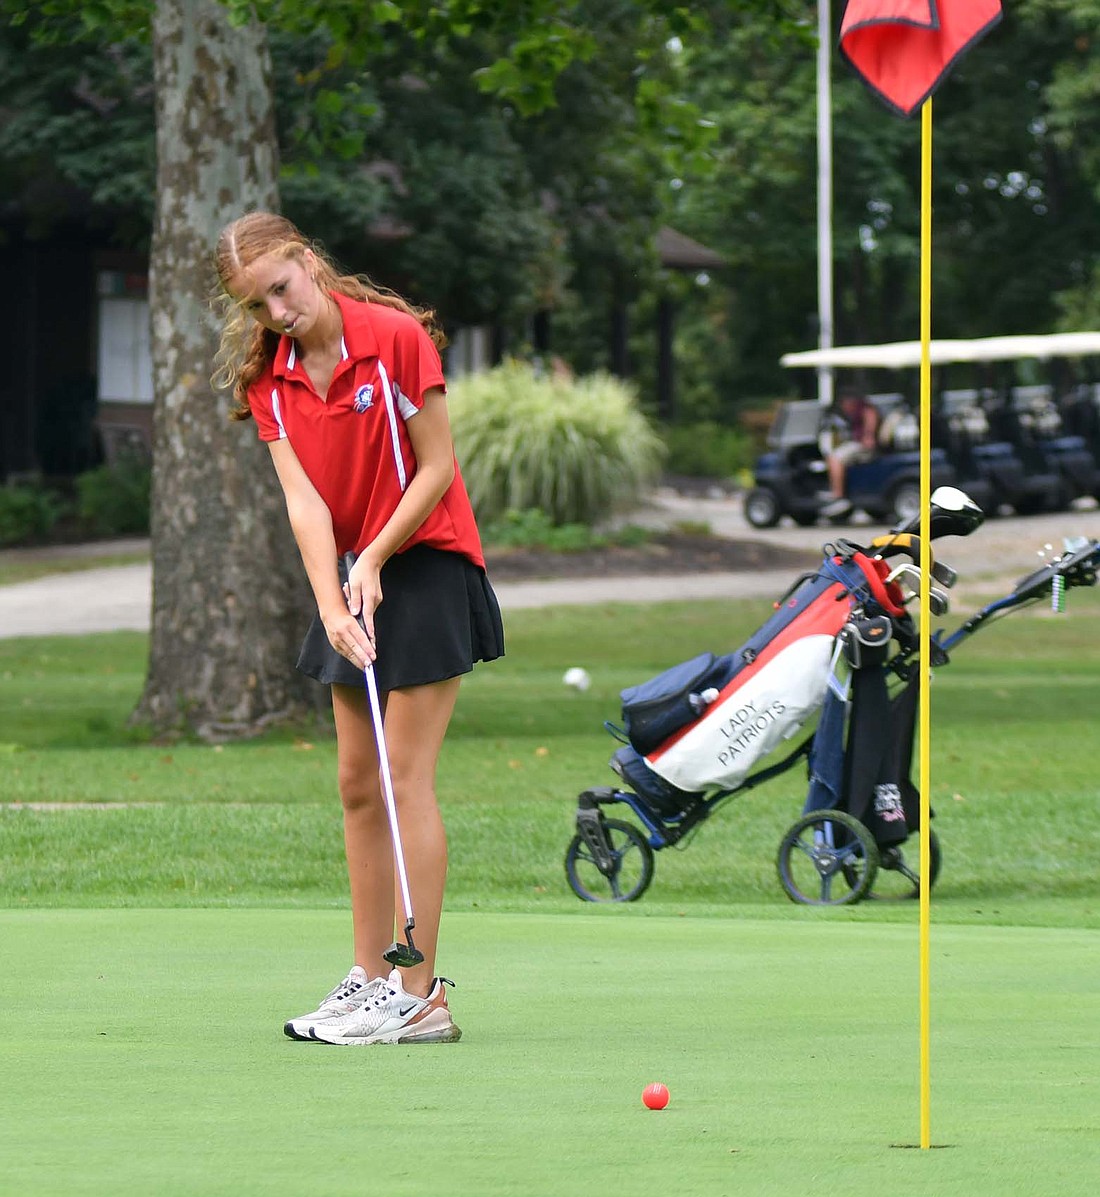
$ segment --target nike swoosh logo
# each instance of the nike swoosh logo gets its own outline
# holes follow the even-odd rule
[[[417,1009],[417,1004],[412,1004],[407,1007],[399,1009],[398,1013],[400,1017],[404,1018]]]

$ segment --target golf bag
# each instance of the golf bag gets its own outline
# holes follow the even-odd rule
[[[871,661],[852,671],[847,701],[831,689],[826,696],[809,754],[810,783],[803,814],[824,810],[841,810],[853,816],[870,831],[880,850],[899,845],[919,829],[919,793],[910,778],[920,679],[915,671],[892,697],[888,689],[886,661]]]
[[[613,756],[611,766],[660,817],[675,816],[715,791],[735,791],[773,750],[796,734],[823,706],[841,649],[850,661],[879,650],[884,661],[894,619],[908,620],[900,590],[886,582],[888,563],[845,541],[837,541],[816,572],[802,576],[777,604],[775,613],[739,650],[720,656],[706,652],[622,693],[622,727],[606,726],[625,743]]]

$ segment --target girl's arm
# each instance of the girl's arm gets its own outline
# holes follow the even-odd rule
[[[291,525],[328,638],[335,649],[359,667],[376,658],[373,643],[373,607],[364,612],[366,632],[359,625],[342,591],[336,566],[337,555],[330,511],[306,474],[287,439],[269,442],[270,453],[282,488]]]
[[[350,574],[348,604],[356,615],[362,606],[369,627],[373,628],[373,612],[382,598],[379,574],[384,563],[417,530],[443,497],[455,477],[454,452],[444,391],[440,386],[426,391],[421,409],[407,420],[406,426],[416,459],[416,470],[394,512],[372,543],[365,547]]]

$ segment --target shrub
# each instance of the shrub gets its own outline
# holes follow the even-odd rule
[[[566,553],[604,547],[610,544],[633,546],[644,544],[653,536],[652,530],[633,524],[608,532],[596,532],[588,525],[579,523],[553,524],[541,509],[529,509],[524,511],[509,510],[499,519],[483,525],[481,531],[484,545],[499,548],[531,548]]]
[[[102,536],[141,535],[148,533],[150,524],[150,499],[151,473],[149,465],[137,457],[126,457],[113,465],[106,465],[80,475],[76,478],[77,514],[93,534]]]
[[[752,471],[757,451],[753,437],[741,429],[707,421],[691,424],[666,425],[662,433],[667,451],[666,467],[670,474],[693,477],[732,479],[745,470]]]
[[[35,484],[18,484],[0,487],[0,545],[11,545],[39,541],[46,538],[64,512],[65,506],[59,495],[43,486]]]
[[[576,551],[589,548],[597,538],[588,525],[576,523],[554,524],[542,509],[530,509],[523,511],[509,509],[502,516],[483,525],[481,532],[483,542],[487,545],[506,548],[538,548],[559,551]]]
[[[449,400],[456,451],[477,517],[489,523],[513,511],[541,510],[554,526],[572,523],[593,524],[631,503],[658,474],[663,453],[662,443],[639,409],[633,391],[621,381],[602,373],[571,379],[539,376],[527,365],[511,361],[493,370],[459,379],[451,385]]]

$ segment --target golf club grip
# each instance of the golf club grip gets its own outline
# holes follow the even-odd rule
[[[913,563],[919,565],[921,556],[921,540],[919,536],[913,533],[905,532],[878,536],[871,541],[869,548],[876,551],[876,555],[885,559],[897,554],[903,553],[908,556]],[[929,548],[929,557],[931,564],[935,566],[935,557]]]
[[[343,555],[343,563],[345,567],[345,580],[350,574],[351,570],[357,559],[356,553],[349,551]],[[358,615],[356,617],[362,629],[366,632],[365,621],[361,605]]]

